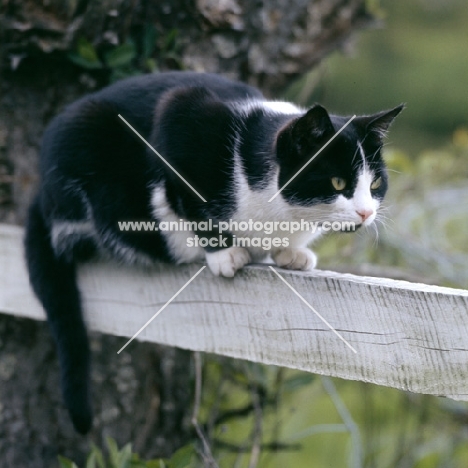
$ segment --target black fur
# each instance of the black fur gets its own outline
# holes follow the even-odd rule
[[[80,298],[76,283],[74,263],[62,258],[57,258],[51,246],[49,231],[43,216],[39,196],[33,203],[30,209],[26,237],[26,253],[31,283],[36,294],[41,301],[46,311],[50,328],[58,350],[61,369],[63,395],[74,425],[77,431],[83,434],[89,431],[92,421],[89,382],[90,363],[88,339],[82,316]]]
[[[329,182],[332,177],[341,177],[351,182],[342,193],[346,198],[351,198],[355,188],[356,175],[361,168],[361,157],[356,151],[356,141],[361,142],[366,156],[366,162],[378,177],[382,177],[383,183],[372,195],[383,200],[388,188],[386,168],[381,156],[382,138],[393,120],[403,109],[402,105],[390,111],[386,111],[373,116],[358,117],[329,145],[312,161],[307,170],[284,189],[283,196],[292,203],[307,204],[332,203],[338,195]],[[349,118],[329,115],[323,107],[316,105],[304,117],[292,122],[280,132],[277,145],[277,152],[280,164],[279,186],[284,185],[339,129],[345,125]],[[316,129],[313,133],[305,129]]]
[[[89,382],[90,354],[75,275],[75,262],[87,259],[97,251],[105,251],[126,262],[139,255],[151,260],[182,262],[170,248],[162,232],[122,232],[117,227],[120,220],[154,220],[151,203],[151,189],[159,184],[165,187],[168,203],[177,215],[190,220],[227,219],[236,211],[235,158],[237,154],[249,186],[253,191],[260,191],[273,180],[275,166],[279,168],[279,187],[288,180],[347,119],[329,115],[321,106],[315,106],[306,114],[289,115],[270,111],[261,107],[245,112],[239,110],[242,102],[265,99],[257,89],[215,75],[173,72],[129,79],[87,96],[72,104],[51,122],[43,137],[40,168],[42,182],[37,196],[30,209],[25,242],[30,281],[35,293],[44,307],[58,351],[61,369],[64,399],[76,430],[82,434],[90,430],[92,415]],[[330,177],[339,176],[352,180],[359,166],[354,159],[357,140],[363,142],[368,163],[384,181],[376,196],[383,197],[387,188],[385,170],[380,154],[381,136],[401,108],[392,111],[357,119],[280,195],[289,203],[307,205],[331,201],[337,196],[330,183]],[[123,124],[118,113],[130,122],[194,187],[208,202],[203,202]],[[344,196],[351,196],[353,189],[351,184]],[[218,234],[203,232],[201,236],[210,237]]]

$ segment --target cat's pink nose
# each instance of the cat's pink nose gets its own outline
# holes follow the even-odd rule
[[[366,221],[368,218],[374,214],[374,211],[372,210],[367,210],[363,209],[361,210],[356,210],[356,213],[362,218],[362,222]]]

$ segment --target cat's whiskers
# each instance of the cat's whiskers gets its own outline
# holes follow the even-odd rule
[[[391,227],[387,225],[391,223],[394,227],[395,222],[394,218],[391,214],[391,210],[392,206],[387,204],[380,207],[378,213],[377,211],[377,215],[376,220],[380,222],[385,228],[386,229],[390,228]]]
[[[375,233],[375,241],[374,239],[373,247],[377,247],[379,240],[379,231],[378,226],[375,222],[371,225]]]
[[[377,218],[375,221],[377,223],[381,225],[385,231],[394,231],[393,226],[389,225],[388,221],[390,220],[386,219]]]
[[[359,142],[355,152],[354,153],[351,161],[351,165],[353,169],[357,168],[357,164],[356,166],[354,166],[354,162],[357,155],[360,150],[360,145]]]

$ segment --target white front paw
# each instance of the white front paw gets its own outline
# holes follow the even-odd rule
[[[237,271],[250,261],[250,253],[244,248],[234,246],[229,248],[224,249],[213,252],[206,252],[205,256],[208,266],[213,274],[217,276],[233,277]]]
[[[272,257],[275,263],[280,267],[293,270],[310,270],[316,267],[317,261],[317,257],[310,249],[304,248],[294,248],[289,247],[280,249],[273,253]]]

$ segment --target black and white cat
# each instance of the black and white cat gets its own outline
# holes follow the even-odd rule
[[[75,264],[97,253],[107,253],[125,262],[163,261],[177,263],[205,261],[214,275],[231,276],[248,262],[261,260],[269,254],[278,266],[303,270],[315,267],[317,257],[306,247],[320,232],[301,231],[292,234],[277,231],[271,236],[288,237],[288,245],[282,244],[268,251],[260,247],[245,248],[233,244],[234,236],[259,236],[258,232],[224,232],[225,247],[194,247],[187,244],[187,237],[196,235],[207,240],[220,237],[216,229],[191,232],[163,231],[132,232],[119,229],[119,221],[219,221],[229,220],[282,221],[345,221],[367,226],[373,222],[387,189],[387,176],[381,155],[382,139],[391,123],[404,106],[369,116],[357,117],[273,199],[269,201],[349,119],[329,114],[317,104],[307,111],[287,102],[267,101],[256,88],[214,75],[185,72],[171,72],[134,78],[120,82],[83,98],[68,107],[52,121],[45,133],[41,149],[40,168],[42,180],[39,192],[30,209],[25,242],[30,281],[46,312],[60,360],[64,398],[76,430],[83,434],[90,430],[92,419],[89,380],[90,354],[75,275]],[[119,113],[190,183],[190,187],[140,140],[119,118]],[[204,202],[191,188],[203,196]]]

